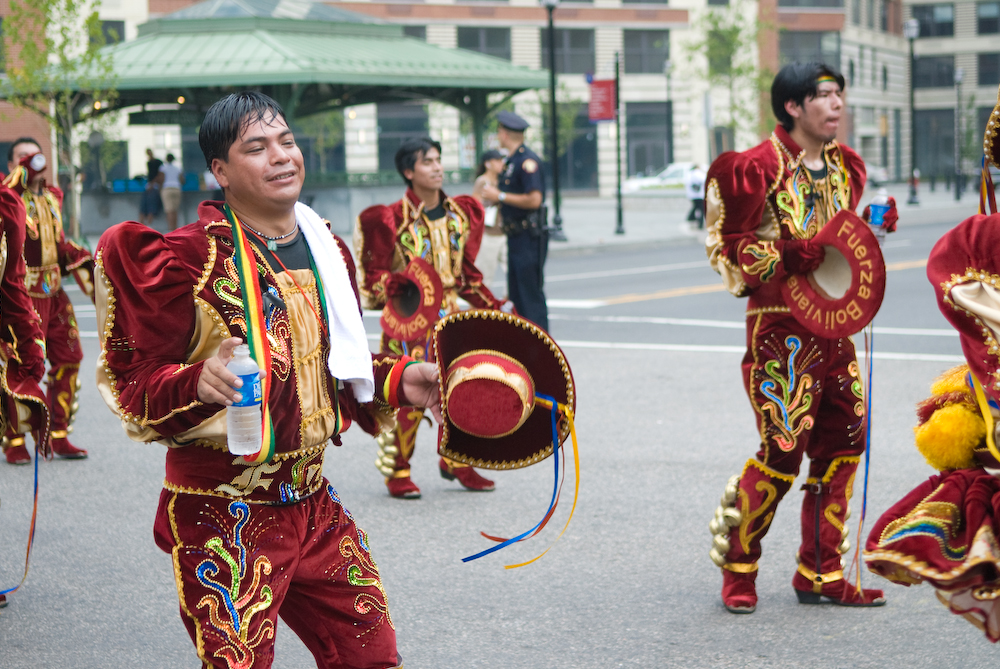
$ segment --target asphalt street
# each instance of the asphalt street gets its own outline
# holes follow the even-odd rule
[[[885,587],[889,604],[879,610],[799,605],[790,586],[798,541],[799,492],[788,493],[766,538],[758,583],[759,607],[752,616],[733,616],[720,605],[720,571],[709,561],[709,522],[726,482],[756,450],[755,428],[738,369],[744,344],[743,301],[728,295],[706,262],[703,248],[696,241],[631,250],[552,255],[547,268],[552,334],[563,345],[577,382],[581,480],[576,515],[562,539],[539,562],[509,571],[503,565],[531,559],[550,545],[570,512],[571,478],[553,522],[536,538],[470,564],[459,560],[490,545],[478,532],[510,535],[530,528],[544,513],[553,483],[551,461],[518,471],[495,473],[496,492],[470,493],[436,475],[435,430],[421,429],[412,473],[425,495],[415,502],[390,499],[374,466],[375,442],[353,428],[340,448],[328,449],[324,472],[370,538],[383,577],[403,659],[410,668],[675,667],[923,667],[984,666],[995,661],[996,650],[976,629],[941,606],[928,586],[902,588],[864,572],[865,587]],[[178,613],[170,559],[154,546],[151,529],[163,473],[163,447],[130,443],[100,398],[88,370],[73,439],[91,452],[89,460],[42,462],[37,531],[29,580],[0,614],[0,667],[161,668],[198,666]],[[938,311],[923,269],[930,247],[956,220],[905,226],[884,247],[889,273],[886,298],[875,323],[872,441],[866,532],[878,514],[933,472],[912,446],[913,409],[935,375],[962,359],[958,339]],[[32,468],[0,465],[0,589],[19,580],[31,507]],[[314,666],[305,648],[283,624],[277,634],[277,668]],[[94,312],[73,292],[85,349],[84,370],[93,369],[98,349]],[[861,478],[855,486],[852,523],[861,518]],[[374,337],[379,320],[369,315],[365,324]]]

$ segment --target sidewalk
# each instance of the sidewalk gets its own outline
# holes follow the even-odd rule
[[[623,220],[624,234],[615,234],[616,220],[616,202],[614,198],[587,198],[563,197],[562,204],[563,231],[568,238],[567,242],[550,242],[549,256],[569,255],[612,249],[642,248],[675,244],[703,244],[706,232],[692,229],[686,219],[690,204],[681,194],[667,196],[635,195],[623,197]],[[887,184],[887,191],[896,199],[900,214],[900,226],[923,225],[940,222],[944,218],[953,217],[956,224],[978,211],[978,190],[965,191],[960,202],[955,202],[953,192],[945,189],[940,185],[934,193],[924,184],[919,191],[920,205],[907,205],[908,187],[904,184]],[[859,212],[876,195],[876,189],[869,187],[862,197]]]

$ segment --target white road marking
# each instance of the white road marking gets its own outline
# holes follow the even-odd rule
[[[581,348],[611,350],[668,351],[677,352],[733,353],[742,355],[747,350],[742,346],[724,346],[614,342],[562,340],[557,342],[562,348]],[[953,362],[965,362],[965,357],[956,355],[886,352],[874,352],[873,359],[914,361]],[[858,359],[865,358],[863,351],[858,351]]]
[[[617,323],[649,324],[715,328],[744,330],[746,326],[745,322],[739,321],[729,321],[656,317],[602,316],[572,316],[560,314],[550,314],[550,320]],[[885,327],[878,326],[874,327],[875,334],[914,336],[958,337],[958,332],[951,329],[910,328]]]

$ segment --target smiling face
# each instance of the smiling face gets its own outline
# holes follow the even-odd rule
[[[796,130],[819,142],[826,143],[836,138],[843,106],[843,92],[838,84],[832,81],[825,81],[818,84],[816,96],[806,98],[801,106],[791,100],[785,102],[785,109],[794,119]]]
[[[411,181],[414,190],[435,191],[440,189],[443,182],[443,168],[438,150],[432,147],[418,156],[413,168],[404,171],[405,178]]]
[[[220,185],[225,191],[227,201],[239,204],[241,209],[275,213],[292,208],[300,195],[304,180],[304,165],[302,153],[296,143],[292,132],[281,118],[273,115],[265,121],[251,123],[244,128],[239,137],[230,147],[227,160],[213,159],[211,169]]]

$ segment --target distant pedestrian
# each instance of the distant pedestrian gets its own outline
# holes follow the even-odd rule
[[[499,180],[498,187],[484,186],[482,197],[492,203],[498,203],[508,246],[508,292],[518,314],[530,320],[544,330],[548,331],[548,316],[546,300],[543,289],[545,260],[547,255],[548,235],[543,207],[545,187],[540,158],[524,145],[524,132],[529,126],[528,122],[513,112],[503,111],[497,114],[498,123],[497,138],[502,147],[509,152],[504,171]]]
[[[705,186],[706,172],[697,164],[692,166],[691,170],[685,175],[684,179],[686,196],[691,201],[691,207],[686,220],[690,222],[695,222],[698,229],[702,229],[704,225],[705,203]]]
[[[140,200],[140,222],[151,227],[154,219],[162,210],[162,204],[160,196],[160,185],[162,181],[160,174],[160,168],[162,161],[156,158],[151,149],[147,149],[147,177],[146,188]]]
[[[177,215],[181,202],[181,188],[185,179],[180,167],[174,164],[175,156],[169,152],[166,157],[166,163],[160,166],[159,171],[163,177],[161,191],[162,204],[167,218],[168,230],[173,232],[177,227]]]
[[[483,190],[487,185],[497,187],[499,177],[504,168],[504,157],[498,150],[487,150],[481,157],[472,193],[484,206],[484,235],[476,261],[477,266],[483,274],[484,282],[491,285],[495,282],[498,268],[502,267],[504,276],[507,270],[507,252],[498,205],[483,200]]]

